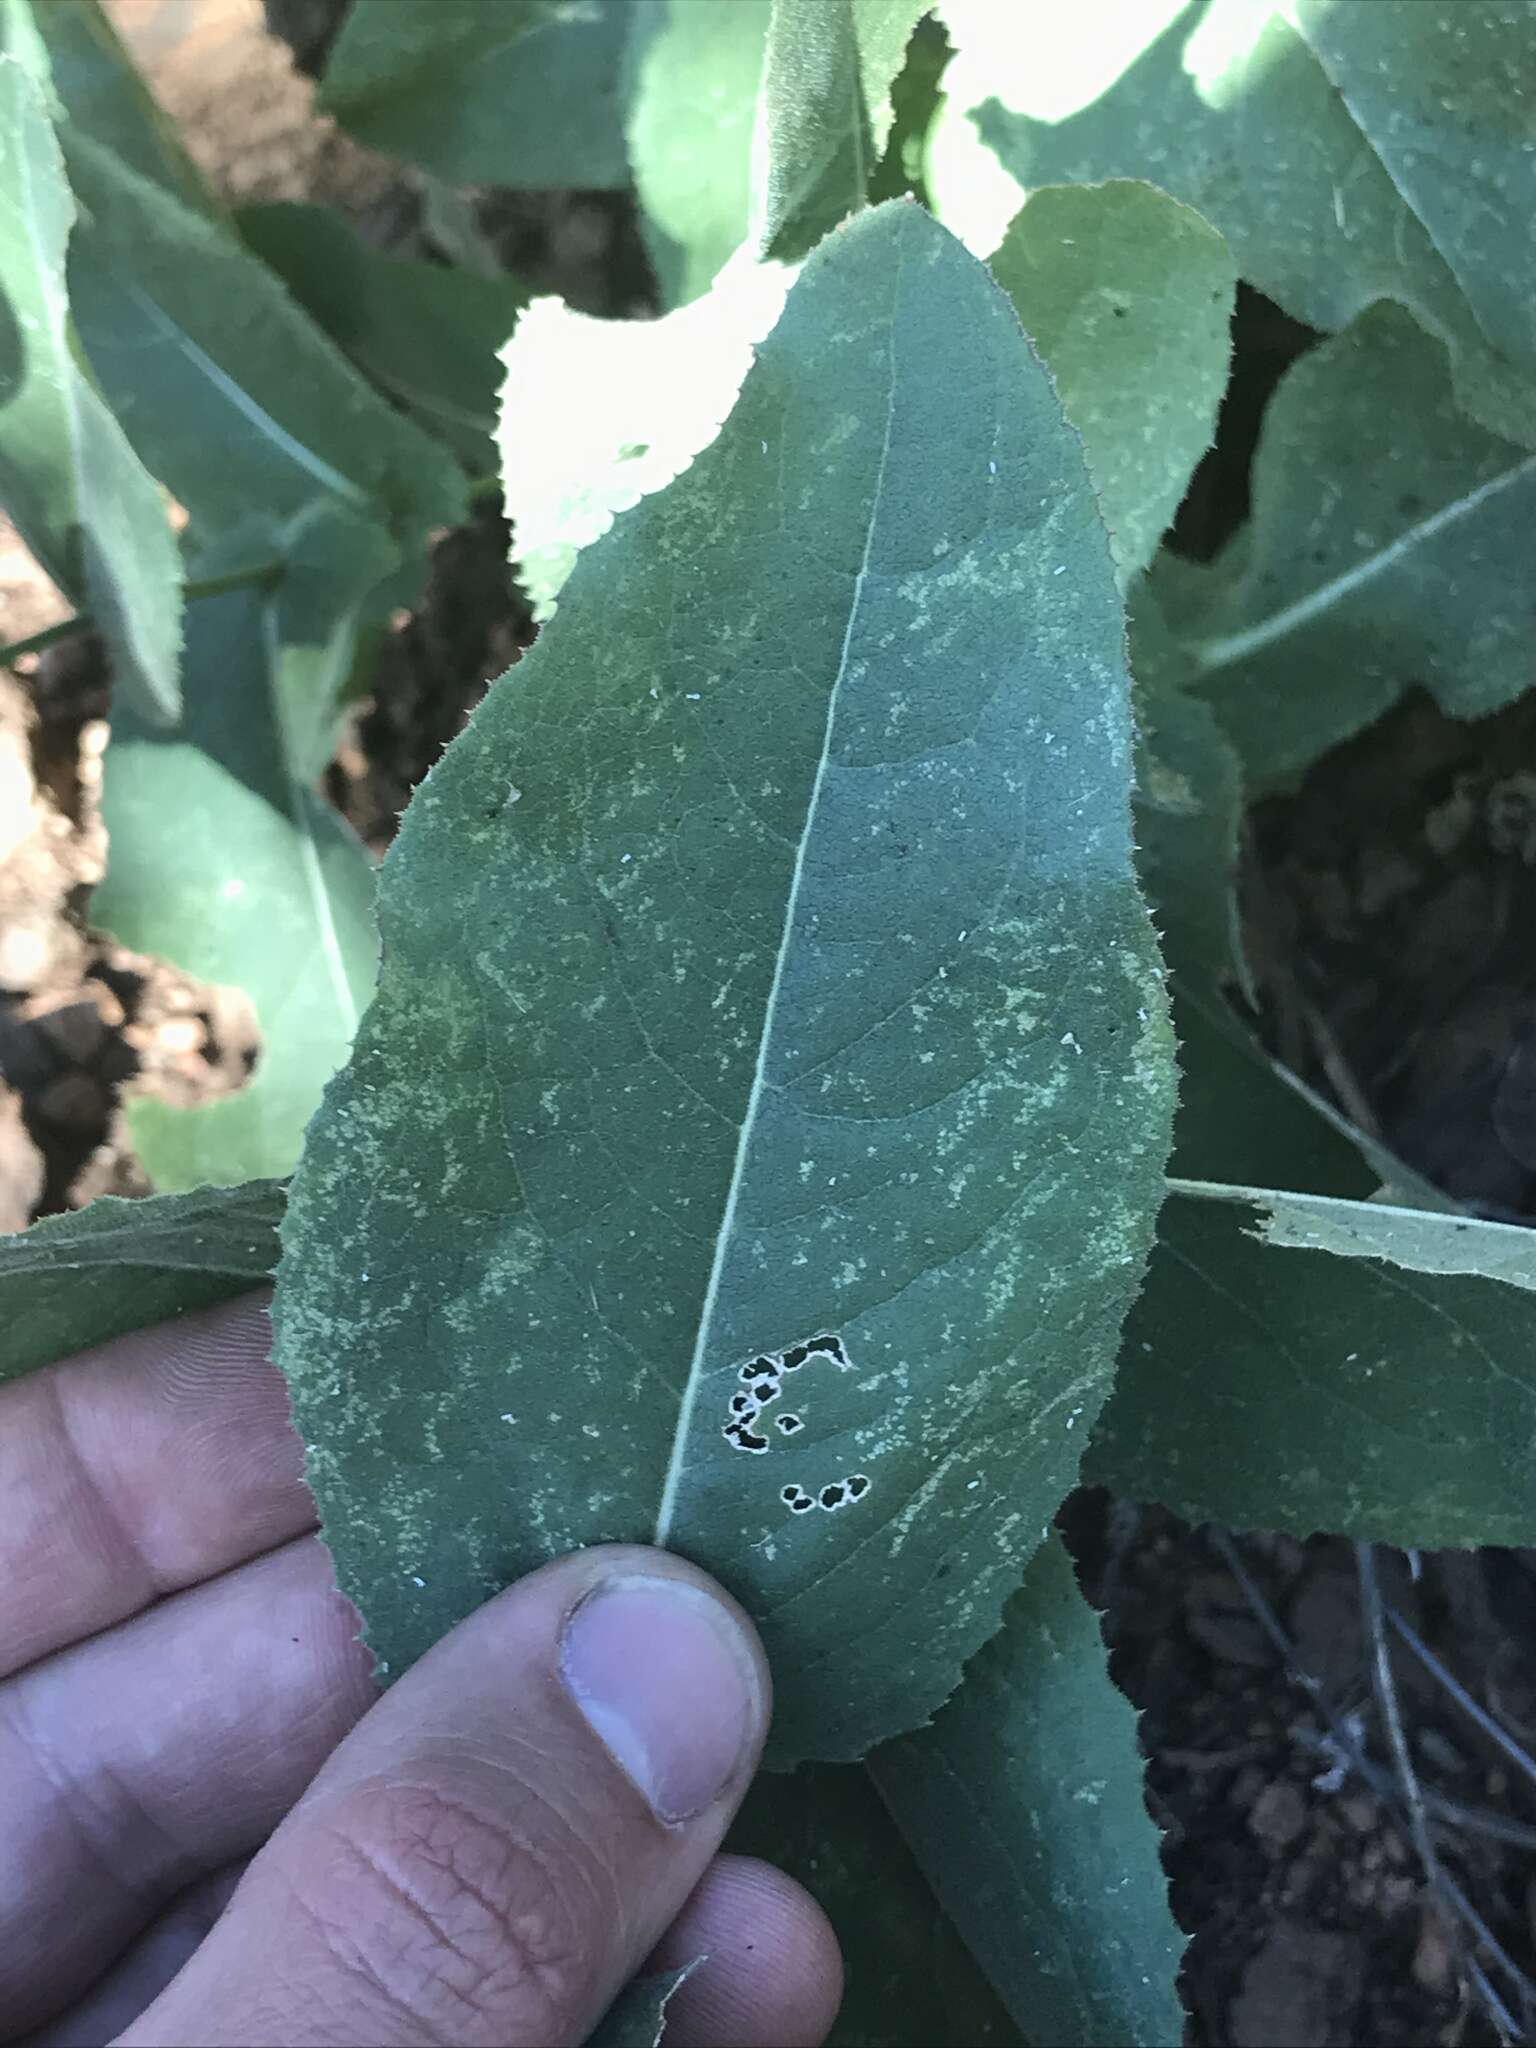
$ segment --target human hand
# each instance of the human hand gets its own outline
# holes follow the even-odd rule
[[[41,2048],[197,2043],[212,2048],[347,2048],[436,2042],[535,2048],[580,2041],[635,1973],[707,1957],[668,2006],[666,2048],[786,2048],[821,2042],[837,2006],[841,1970],[830,1929],[811,1899],[776,1870],[715,1852],[754,1768],[767,1718],[767,1678],[751,1627],[713,1583],[672,1555],[637,1549],[596,1549],[549,1565],[479,1609],[374,1704],[368,1658],[319,1540],[259,1297],[109,1344],[0,1391],[0,2037]]]

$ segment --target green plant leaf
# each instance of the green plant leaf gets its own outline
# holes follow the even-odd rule
[[[357,139],[371,148],[418,163],[454,181],[521,187],[619,188],[628,182],[622,103],[624,52],[636,11],[624,0],[437,0],[431,6],[401,6],[398,0],[353,0],[328,61],[319,104]]]
[[[399,405],[424,429],[446,443],[473,475],[493,473],[499,351],[527,299],[523,288],[509,277],[493,281],[459,269],[383,255],[365,245],[344,218],[323,206],[284,202],[240,208],[234,219],[243,242],[277,275],[316,324],[384,396]]]
[[[629,51],[627,142],[646,240],[667,306],[683,305],[703,293],[747,237],[752,163],[752,136],[772,0],[658,0],[637,14]]]
[[[661,2048],[666,2025],[666,2015],[671,1999],[698,1967],[697,1961],[682,1967],[637,1979],[625,1988],[588,2040],[588,2048]]]
[[[657,1539],[711,1565],[759,1619],[780,1679],[776,1757],[847,1757],[929,1713],[988,1634],[1075,1468],[1159,1199],[1173,1064],[1154,946],[1130,873],[1128,712],[1112,566],[1077,442],[1002,293],[921,209],[898,203],[854,220],[807,265],[713,449],[583,555],[556,621],[418,791],[389,864],[382,906],[387,966],[352,1060],[311,1129],[286,1224],[278,1338],[337,1563],[390,1673],[535,1560],[600,1537]]]
[[[464,478],[448,453],[377,396],[295,304],[279,281],[229,233],[195,212],[82,136],[65,137],[69,172],[83,212],[70,252],[70,291],[85,350],[113,409],[140,455],[189,511],[198,540],[205,545],[259,511],[276,522],[290,519],[322,498],[380,525],[414,558],[428,529],[463,516]]]
[[[1149,562],[1212,435],[1231,353],[1229,326],[1236,283],[1232,257],[1221,237],[1195,213],[1144,182],[1116,181],[1094,187],[1048,187],[1032,192],[990,261],[993,274],[1013,301],[1024,327],[1052,370],[1063,406],[1082,439],[1123,585]]]
[[[1536,1249],[1530,1230],[1469,1217],[1247,1188],[1177,1182],[1163,1215],[1146,1287],[1128,1323],[1120,1373],[1085,1460],[1085,1477],[1126,1497],[1159,1501],[1190,1520],[1309,1533],[1321,1530],[1407,1546],[1529,1543],[1536,1529],[1529,1451],[1536,1428]]]
[[[165,186],[181,201],[215,217],[217,204],[182,142],[176,126],[162,111],[97,0],[45,0],[35,11],[50,64],[53,84],[68,121],[146,178]]]
[[[999,276],[1054,376],[1069,417],[1084,436],[1100,504],[1124,536],[1116,550],[1124,580],[1154,544],[1208,438],[1225,373],[1232,268],[1219,240],[1186,210],[1147,187],[1123,184],[1089,192],[1067,189],[1036,195],[1021,222],[1035,217],[1040,227],[1018,237]],[[654,322],[598,321],[550,299],[531,306],[502,355],[506,370],[499,430],[505,494],[518,570],[538,619],[547,618],[581,547],[606,530],[615,514],[671,480],[713,439],[794,275],[790,267],[756,263],[742,250],[702,297]],[[1069,226],[1079,235],[1079,252],[1056,263],[1046,256]]]
[[[154,731],[129,716],[115,718],[102,796],[110,843],[108,871],[93,900],[93,917],[127,945],[165,958],[208,981],[243,988],[254,1003],[263,1046],[253,1078],[239,1093],[191,1110],[146,1100],[130,1105],[131,1132],[151,1179],[169,1189],[282,1175],[293,1166],[324,1083],[344,1058],[374,973],[373,870],[364,848],[308,782],[329,749],[325,700],[346,675],[359,608],[389,553],[381,537],[361,528],[348,551],[313,513],[288,538],[294,567],[278,589],[246,588],[201,601],[189,613],[185,709],[173,731]],[[236,535],[200,566],[214,573],[260,556],[272,539],[264,528]]]
[[[1135,592],[1129,632],[1139,728],[1135,812],[1139,878],[1159,927],[1168,972],[1181,1074],[1174,1157],[1176,1170],[1187,1177],[1242,1180],[1253,1185],[1292,1185],[1349,1197],[1368,1196],[1384,1178],[1411,1184],[1415,1178],[1280,1067],[1265,1052],[1246,1013],[1235,894],[1238,833],[1244,804],[1240,768],[1208,705],[1181,688],[1189,666],[1169,634],[1153,595],[1144,582]]]
[[[766,1860],[802,1883],[825,1911],[837,1935],[844,1963],[844,1998],[827,2048],[1018,2048],[1020,2036],[937,1900],[862,1767],[805,1765],[789,1776],[770,1772],[757,1779],[727,1840],[727,1849]]]
[[[768,333],[781,311],[794,273],[785,266],[756,264],[744,251],[726,267],[707,294],[654,322],[591,319],[554,299],[539,299],[528,309],[503,353],[505,372],[498,425],[505,506],[512,525],[515,564],[537,620],[548,619],[581,548],[607,531],[615,515],[672,481],[719,432],[752,361],[753,346]]]
[[[749,236],[755,253],[791,260],[801,257],[827,232],[866,203],[870,179],[889,138],[893,120],[891,90],[918,19],[927,11],[929,0],[847,0],[829,7],[824,0],[772,0],[757,113]]]
[[[892,91],[923,0],[661,0],[637,13],[626,66],[627,138],[647,239],[668,305],[687,303],[709,287],[734,252],[746,244],[754,255],[796,260],[839,221],[867,204],[870,181],[893,127]]]
[[[1536,246],[1529,231],[1536,205],[1536,26],[1528,0],[1484,0],[1471,8],[1455,0],[1416,0],[1411,6],[1345,6],[1330,0],[1300,0],[1298,25],[1354,120],[1455,277],[1487,340],[1513,362],[1536,371]]]
[[[1531,681],[1525,535],[1536,510],[1536,457],[1481,430],[1454,403],[1443,350],[1400,309],[1381,306],[1297,361],[1271,399],[1253,472],[1252,521],[1206,577],[1185,577],[1190,594],[1169,617],[1195,668],[1197,687],[1209,698],[1257,789],[1290,783],[1321,753],[1379,716],[1412,684],[1425,685],[1451,717],[1477,717],[1517,697]]]
[[[1283,7],[1202,0],[1175,12],[1165,4],[1136,9],[1112,0],[1084,0],[1067,36],[1050,9],[958,6],[951,0],[947,18],[960,50],[946,119],[973,122],[981,140],[1022,191],[1044,183],[1095,183],[1107,178],[1145,178],[1193,207],[1228,239],[1242,275],[1298,318],[1325,331],[1337,330],[1378,299],[1397,300],[1451,348],[1459,400],[1493,431],[1536,446],[1536,361],[1509,362],[1482,335],[1451,268]],[[1481,155],[1480,129],[1462,144],[1475,158]],[[1363,9],[1368,14],[1400,15],[1395,7]]]
[[[876,1751],[867,1766],[939,1897],[1028,2039],[1060,2048],[1100,2048],[1106,2041],[1144,2048],[1177,2048],[1184,2020],[1173,1985],[1184,1941],[1170,1911],[1155,1829],[1146,1811],[1134,1711],[1110,1680],[1097,1617],[1082,1598],[1067,1553],[1054,1537],[1037,1554],[998,1634],[969,1665],[962,1686],[931,1726]]]
[[[128,1200],[108,1196],[96,1199],[80,1210],[42,1219],[20,1234],[0,1236],[0,1307],[7,1335],[0,1380],[12,1378],[109,1339],[224,1300],[262,1283],[276,1265],[284,1189],[277,1181]]]
[[[179,702],[181,560],[160,493],[92,384],[75,351],[66,278],[66,252],[75,211],[41,88],[21,60],[0,56],[0,501],[40,565],[77,606],[89,607],[106,638],[116,679],[125,698],[150,720],[173,718]]]

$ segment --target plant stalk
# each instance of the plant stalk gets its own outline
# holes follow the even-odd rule
[[[266,561],[184,585],[184,599],[188,603],[248,587],[274,586],[282,579],[285,565],[280,561]],[[91,614],[84,610],[27,638],[0,648],[0,665],[12,665],[23,656],[41,652],[76,633],[91,629],[95,622]]]

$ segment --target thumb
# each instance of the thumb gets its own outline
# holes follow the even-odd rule
[[[249,1868],[222,1919],[173,1983],[120,2039],[120,2048],[197,2042],[211,2048],[345,2048],[429,2042],[538,2048],[581,2042],[675,1917],[708,1865],[754,1770],[768,1716],[768,1680],[760,1649],[743,1613],[704,1575],[665,1552],[611,1547],[577,1554],[542,1569],[487,1604],[436,1646],[367,1714]]]

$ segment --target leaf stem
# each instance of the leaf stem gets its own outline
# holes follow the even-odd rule
[[[275,586],[285,574],[285,564],[279,560],[269,560],[184,585],[184,598],[188,603],[248,587]],[[23,656],[41,652],[76,633],[92,628],[95,622],[91,613],[83,610],[62,621],[22,640],[0,648],[0,665],[12,665]]]

